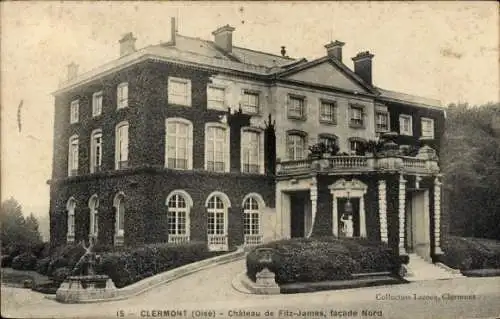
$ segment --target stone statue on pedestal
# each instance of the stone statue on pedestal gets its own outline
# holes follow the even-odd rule
[[[343,213],[341,217],[342,226],[342,230],[346,238],[347,237],[353,237],[354,232],[354,228],[352,215]]]

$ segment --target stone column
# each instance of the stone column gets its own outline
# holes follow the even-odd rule
[[[387,217],[387,213],[386,190],[386,181],[384,180],[379,180],[378,183],[378,195],[379,209],[380,231],[381,241],[385,243],[388,243]]]
[[[360,202],[359,208],[359,212],[360,220],[359,218],[360,226],[360,237],[366,238],[366,222],[364,202],[364,196],[363,196],[359,198]]]
[[[318,196],[317,191],[317,187],[316,185],[312,185],[310,190],[311,210],[311,223],[310,228],[308,231],[307,237],[310,237],[312,234],[315,222],[316,215],[317,211],[317,198]]]
[[[338,237],[338,218],[337,203],[337,199],[334,193],[332,193],[332,219],[333,235],[337,237]]]
[[[434,180],[434,242],[434,254],[438,255],[443,253],[440,246],[440,226],[441,204],[441,187],[442,183],[437,176]]]
[[[406,181],[401,173],[399,180],[399,204],[398,208],[399,212],[399,255],[407,255],[405,248],[405,213],[406,191]]]

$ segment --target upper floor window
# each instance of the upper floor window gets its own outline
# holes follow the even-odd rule
[[[72,101],[70,105],[70,124],[77,123],[79,120],[79,100],[74,100],[76,101]]]
[[[399,117],[400,134],[403,135],[413,135],[412,124],[412,116],[410,115],[401,114]]]
[[[337,138],[335,135],[327,134],[320,134],[319,137],[319,142],[322,143],[328,147],[332,147],[338,143]]]
[[[220,87],[208,86],[207,89],[207,107],[210,108],[222,110],[225,110],[225,89]]]
[[[128,83],[125,82],[120,84],[117,87],[117,108],[123,108],[128,107]]]
[[[430,138],[434,138],[434,120],[429,118],[422,118],[421,121],[421,136],[424,137]]]
[[[90,173],[93,173],[98,172],[101,170],[102,158],[102,131],[100,130],[96,130],[92,132],[91,137],[91,146],[90,169]]]
[[[116,126],[115,133],[115,169],[122,169],[128,167],[128,149],[129,143],[128,134],[129,124],[126,122],[121,122]]]
[[[101,91],[93,94],[92,105],[92,117],[99,116],[102,112],[103,92]]]
[[[360,138],[350,138],[349,141],[349,143],[351,154],[356,155],[365,155],[365,140],[364,140]]]
[[[245,90],[243,91],[242,104],[242,111],[247,114],[255,114],[259,113],[260,103],[259,93]]]
[[[356,127],[354,128],[360,127],[364,127],[364,107],[362,106],[355,105],[351,105],[349,109],[349,123],[351,127]]]
[[[300,119],[305,119],[306,115],[305,110],[305,99],[306,98],[297,96],[291,95],[288,98],[288,116],[289,118]]]
[[[335,124],[337,120],[336,119],[336,106],[335,102],[323,101],[321,101],[320,110],[320,122]]]
[[[208,125],[207,123],[205,133],[206,137],[205,150],[205,166],[206,170],[210,171],[221,172],[229,172],[229,133],[227,127],[223,125],[213,123]]]
[[[246,129],[242,130],[241,139],[241,171],[247,173],[262,173],[263,167],[263,155],[262,157],[263,140],[260,139],[264,136],[258,131]]]
[[[289,160],[297,160],[305,158],[306,152],[306,135],[301,132],[290,132],[287,136],[287,154]]]
[[[177,118],[170,118],[166,120],[166,143],[165,166],[172,169],[192,169],[192,138],[193,130],[192,123],[188,120]]]
[[[169,77],[168,80],[168,103],[171,104],[182,105],[187,106],[191,106],[191,80],[181,78]]]
[[[389,113],[387,112],[377,112],[376,115],[376,132],[386,132],[390,131],[389,122]]]
[[[79,150],[79,141],[78,136],[75,135],[70,138],[69,143],[68,164],[68,176],[74,176],[78,175]]]

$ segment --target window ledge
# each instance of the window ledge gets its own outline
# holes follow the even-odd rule
[[[288,115],[288,119],[303,121],[306,121],[307,119],[307,117],[305,116],[299,117],[301,116]]]
[[[319,122],[320,124],[331,125],[337,125],[337,122],[336,121],[322,120],[320,118]]]
[[[183,104],[175,103],[167,102],[168,106],[181,107],[192,107],[192,104]],[[207,105],[207,109],[215,109],[213,108],[209,108]],[[219,108],[216,109],[219,110]]]
[[[349,126],[350,128],[359,129],[364,129],[366,128],[364,124],[354,124],[350,123]]]

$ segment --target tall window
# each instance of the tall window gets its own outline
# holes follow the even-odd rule
[[[208,229],[208,235],[222,235],[226,234],[226,220],[227,208],[224,203],[221,197],[216,195],[214,195],[208,200],[207,209],[208,216],[207,220],[208,224],[207,223]]]
[[[351,105],[349,109],[350,117],[350,126],[353,127],[363,127],[364,125],[364,117],[363,119],[364,110],[362,106],[359,106]]]
[[[95,116],[99,116],[102,112],[103,92],[101,91],[93,94],[92,105],[92,114],[95,118]]]
[[[300,119],[304,119],[305,117],[305,98],[303,97],[293,96],[289,96],[288,99],[289,99],[288,103],[288,117],[291,118]]]
[[[350,138],[349,141],[351,153],[355,155],[365,155],[365,141],[359,138]]]
[[[259,101],[259,93],[257,92],[253,92],[245,90],[243,93],[242,102],[242,111],[247,114],[255,114],[259,113],[259,106],[260,108]]]
[[[336,104],[333,102],[321,101],[320,112],[320,122],[330,123],[332,124],[336,123]]]
[[[169,77],[168,80],[168,103],[171,104],[190,106],[191,104],[191,80],[181,78]]]
[[[188,206],[185,199],[181,194],[175,194],[171,196],[168,202],[168,213],[167,217],[168,223],[168,231],[169,235],[186,235],[187,231],[187,222]]]
[[[120,84],[117,87],[117,108],[123,108],[128,107],[128,83],[125,82]]]
[[[434,120],[429,118],[422,118],[421,121],[421,133],[422,137],[433,138],[434,138]]]
[[[224,88],[209,86],[207,88],[207,107],[216,109],[225,110],[225,90]]]
[[[125,198],[124,194],[121,192],[115,196],[113,203],[113,205],[115,209],[115,236],[118,237],[124,237],[125,223]]]
[[[97,130],[93,132],[92,131],[91,140],[91,150],[90,167],[90,171],[91,173],[98,172],[101,170],[102,158],[102,132],[101,130]]]
[[[205,146],[206,150],[205,154],[206,160],[206,169],[210,171],[221,172],[225,172],[229,171],[229,141],[228,132],[227,128],[219,126],[212,124],[208,124],[206,128],[206,144]]]
[[[400,132],[401,135],[413,135],[412,126],[412,116],[410,115],[401,114],[399,118]]]
[[[376,115],[376,131],[379,132],[387,132],[390,130],[389,125],[389,114],[386,112],[377,112]]]
[[[79,100],[74,100],[76,101],[72,101],[70,105],[70,124],[77,123],[79,120]]]
[[[75,236],[75,216],[76,202],[74,198],[73,197],[68,200],[66,207],[67,209],[67,242],[70,243],[74,242]]]
[[[89,237],[92,237],[97,238],[98,236],[98,215],[99,201],[98,197],[95,194],[90,198],[89,203],[90,214],[89,223]]]
[[[242,172],[249,173],[260,173],[262,165],[261,160],[261,133],[256,131],[250,130],[243,130],[241,138],[241,155],[242,159],[241,168]]]
[[[119,169],[128,168],[128,147],[129,143],[128,136],[128,132],[129,126],[127,122],[122,122],[117,125],[115,132],[115,168]]]
[[[259,206],[257,200],[253,197],[248,197],[245,201],[243,206],[244,218],[244,235],[256,235],[260,234],[260,217]]]
[[[305,157],[306,145],[306,140],[305,135],[297,133],[289,133],[287,137],[287,145],[288,159],[291,160],[297,160],[302,159]]]
[[[68,165],[68,176],[74,176],[78,175],[79,150],[79,143],[78,136],[75,135],[70,138],[69,143]]]
[[[173,118],[166,119],[166,162],[165,160],[166,167],[174,169],[192,169],[192,132],[193,130],[191,122],[183,119]]]

